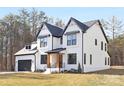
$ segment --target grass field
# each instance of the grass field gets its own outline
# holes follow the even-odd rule
[[[115,68],[113,69],[102,71],[92,73],[82,74],[68,74],[70,73],[62,74],[52,74],[46,75],[39,73],[24,73],[8,74],[3,74],[5,75],[1,74],[0,77],[0,86],[30,86],[41,86],[39,85],[52,86],[50,85],[55,86],[59,85],[64,86],[64,85],[67,86],[87,86],[104,85],[113,85],[111,86],[120,85],[124,85],[124,69],[119,69]]]

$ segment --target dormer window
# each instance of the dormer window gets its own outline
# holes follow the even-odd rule
[[[31,45],[27,45],[26,44],[25,49],[31,49]]]
[[[45,38],[41,38],[40,41],[40,47],[46,47],[47,45],[47,37],[43,37]]]

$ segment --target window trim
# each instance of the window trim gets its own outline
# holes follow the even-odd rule
[[[105,65],[107,65],[107,58],[105,56]]]
[[[67,46],[70,46],[78,44],[77,43],[77,34],[70,34],[68,35],[67,36]],[[70,37],[72,39],[69,39],[69,35]]]
[[[47,64],[47,55],[41,55],[41,59],[40,64]],[[42,56],[46,56],[46,63],[44,62],[42,62]]]
[[[86,64],[86,53],[84,53],[84,64]]]
[[[25,49],[31,49],[31,45],[27,45],[26,44]]]
[[[68,59],[68,63],[69,65],[73,65],[77,64],[77,53],[70,53],[69,52],[68,57],[67,61]],[[69,55],[75,55],[75,59],[76,57],[75,62],[71,63],[69,60]]]
[[[60,39],[60,43],[62,46],[63,42],[63,37],[61,37]]]
[[[103,50],[103,41],[101,41],[101,50]]]
[[[110,65],[110,58],[108,56],[108,65]]]
[[[90,54],[90,65],[92,65],[92,54]]]
[[[97,46],[97,39],[95,39],[95,46]]]
[[[105,42],[105,51],[107,51],[107,44]]]
[[[40,40],[40,46],[41,48],[46,47],[47,47],[48,42],[48,38],[46,37],[42,38]],[[41,41],[43,44],[43,47],[41,43]],[[45,41],[45,39],[46,39],[46,40]],[[42,41],[42,40],[43,40],[44,41]]]

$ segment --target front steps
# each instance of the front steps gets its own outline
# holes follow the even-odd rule
[[[45,74],[58,73],[59,72],[59,68],[47,68],[45,72],[42,73]],[[60,68],[60,72],[61,71],[64,69]]]

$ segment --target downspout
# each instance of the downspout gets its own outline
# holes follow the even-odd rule
[[[53,35],[52,37],[52,51],[53,49]]]
[[[84,52],[83,49],[83,39],[84,41],[83,36],[83,30],[82,33],[82,74],[84,71],[84,67],[83,62],[84,64],[83,59]]]
[[[36,55],[34,53],[35,61],[35,72],[36,70]]]

